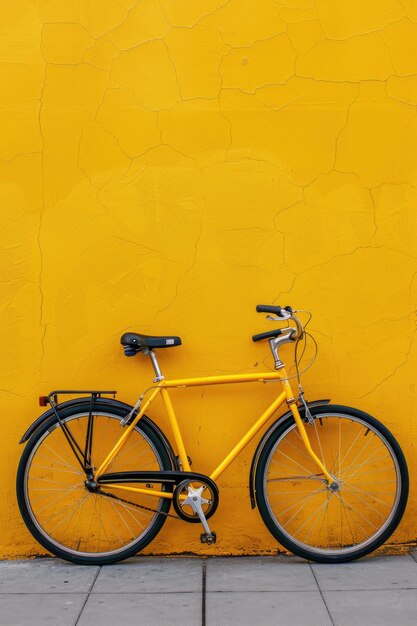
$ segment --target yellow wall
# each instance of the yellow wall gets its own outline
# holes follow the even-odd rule
[[[320,352],[315,367],[304,377],[308,398],[323,397],[360,407],[380,417],[398,438],[406,453],[412,481],[409,507],[393,541],[410,543],[417,537],[416,466],[416,287],[417,8],[414,0],[118,0],[1,0],[0,41],[1,126],[0,143],[1,251],[1,430],[0,555],[14,557],[41,552],[19,518],[14,489],[20,435],[39,413],[37,396],[57,387],[116,387],[122,400],[134,402],[152,374],[144,358],[125,359],[118,341],[126,329],[152,334],[175,333],[183,338],[183,346],[160,354],[164,373],[171,376],[254,371],[270,362],[267,345],[253,345],[250,335],[271,328],[254,310],[255,304],[273,301],[311,310]],[[175,392],[194,469],[205,472],[212,468],[266,404],[273,390],[262,385]],[[210,554],[274,551],[276,545],[249,504],[247,481],[253,444],[221,479],[221,503],[213,523],[220,540]],[[202,551],[198,528],[170,520],[152,546],[152,552]],[[156,416],[165,429],[167,422],[157,407]]]

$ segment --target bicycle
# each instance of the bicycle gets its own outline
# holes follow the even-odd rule
[[[408,498],[408,473],[405,458],[395,438],[378,420],[358,409],[330,404],[330,400],[306,401],[300,381],[297,356],[295,351],[299,391],[294,393],[279,351],[284,344],[297,345],[308,333],[292,307],[257,305],[257,311],[268,313],[268,319],[286,323],[285,327],[254,335],[253,341],[268,340],[274,360],[274,371],[165,380],[154,350],[181,345],[181,339],[176,336],[149,336],[127,332],[120,339],[127,357],[142,353],[149,356],[155,373],[154,381],[133,407],[115,399],[116,392],[61,390],[40,398],[40,405],[51,405],[26,431],[19,443],[26,443],[17,472],[17,497],[22,516],[30,532],[41,545],[56,556],[80,564],[109,564],[132,556],[149,544],[161,529],[173,504],[176,517],[191,523],[200,522],[204,529],[200,541],[209,544],[216,542],[216,534],[208,524],[218,505],[219,493],[216,481],[279,408],[286,403],[289,409],[272,423],[259,442],[250,468],[249,489],[252,508],[257,506],[267,528],[284,548],[302,557],[319,562],[336,563],[357,559],[373,551],[389,538],[401,520]],[[192,471],[169,393],[170,389],[197,386],[251,382],[280,383],[282,389],[253,425],[209,476]],[[162,431],[145,413],[159,394],[162,398],[171,425],[178,456]],[[60,395],[80,395],[77,399],[59,402]]]

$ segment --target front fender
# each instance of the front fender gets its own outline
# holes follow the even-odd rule
[[[178,462],[174,452],[170,443],[160,428],[148,416],[143,415],[140,421],[146,423],[148,427],[152,429],[159,437],[165,448],[171,460],[171,463],[174,470],[179,470]],[[45,421],[55,415],[55,411],[51,408],[35,420],[26,431],[19,442],[19,444],[25,443]],[[132,406],[119,400],[110,398],[100,397],[99,402],[107,405],[110,409],[116,406],[130,412],[133,408]],[[60,403],[56,407],[57,411],[70,407],[84,404],[89,401],[89,397],[82,397]]]
[[[256,469],[261,453],[266,442],[270,436],[278,427],[284,419],[292,416],[291,410],[288,410],[275,421],[264,434],[258,445],[252,460],[250,471],[249,484],[249,488],[251,504],[252,509],[256,508],[255,489],[254,484]],[[309,407],[324,406],[330,403],[330,399],[321,399],[307,403]],[[306,410],[302,406],[298,408],[301,417],[303,418]]]

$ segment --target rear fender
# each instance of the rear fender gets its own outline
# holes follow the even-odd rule
[[[261,454],[266,442],[274,431],[279,427],[284,420],[292,416],[291,410],[289,410],[279,417],[269,428],[265,433],[259,443],[252,460],[250,471],[249,486],[251,505],[252,510],[256,507],[255,488],[254,484],[257,465]],[[324,406],[330,403],[330,399],[322,399],[306,403],[311,407]],[[305,418],[305,410],[302,406],[298,408],[301,417]]]
[[[166,450],[171,460],[171,465],[174,470],[179,470],[178,462],[171,445],[161,429],[147,416],[143,415],[139,422],[145,423],[149,428],[153,430],[160,439]],[[27,442],[32,435],[37,431],[39,427],[52,417],[56,416],[54,410],[51,408],[35,420],[26,431],[19,442],[21,444]],[[116,407],[126,410],[126,413],[130,412],[134,407],[121,401],[110,398],[100,397],[99,401],[109,407],[109,409]],[[57,411],[86,403],[90,401],[90,397],[86,396],[67,401],[56,405]]]

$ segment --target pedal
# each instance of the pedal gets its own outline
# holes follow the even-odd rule
[[[216,532],[212,530],[211,534],[203,533],[200,535],[200,539],[201,543],[204,543],[210,545],[216,543],[217,539]]]

